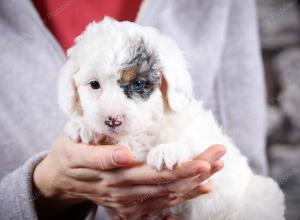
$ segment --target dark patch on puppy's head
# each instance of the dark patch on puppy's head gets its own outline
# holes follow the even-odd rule
[[[147,100],[155,89],[155,88],[159,87],[160,81],[160,65],[154,50],[152,53],[147,49],[143,40],[139,40],[138,44],[133,45],[130,52],[130,58],[128,62],[124,63],[124,68],[121,73],[121,76],[118,82],[120,86],[124,90],[124,94],[129,98],[139,97],[143,100]]]
[[[139,72],[139,66],[135,65],[130,67],[129,67],[123,70],[121,74],[121,77],[118,82],[121,84],[125,84],[129,83],[135,78],[136,78]]]

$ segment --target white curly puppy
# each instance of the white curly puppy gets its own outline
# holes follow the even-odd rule
[[[190,220],[222,220],[226,219],[235,220],[247,219],[256,220],[279,220],[284,219],[284,197],[277,184],[271,179],[253,174],[247,163],[247,159],[243,156],[228,137],[224,135],[210,112],[204,109],[200,102],[196,101],[193,94],[192,83],[184,58],[174,41],[153,28],[145,27],[129,22],[118,22],[106,17],[102,22],[90,24],[86,29],[76,40],[76,45],[68,51],[68,61],[62,69],[59,84],[59,103],[62,110],[70,119],[65,128],[66,133],[75,140],[86,143],[95,144],[105,140],[130,147],[137,160],[146,160],[149,165],[159,170],[165,167],[171,170],[174,165],[192,159],[212,144],[223,144],[228,149],[224,159],[225,168],[210,178],[213,191],[164,212],[175,214],[181,219]]]

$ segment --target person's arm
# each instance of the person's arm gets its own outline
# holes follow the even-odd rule
[[[39,195],[34,193],[32,182],[32,176],[34,168],[42,159],[46,156],[47,152],[43,152],[34,156],[30,159],[23,165],[3,178],[0,182],[0,215],[2,220],[11,219],[37,219],[37,215],[35,210],[34,203],[35,200]]]
[[[38,219],[38,214],[36,204],[43,201],[43,196],[40,192],[35,189],[33,182],[33,173],[35,168],[46,156],[48,152],[42,152],[29,159],[26,163],[3,178],[0,182],[0,212],[1,220],[16,219],[28,219],[33,220]],[[84,203],[76,207],[76,209],[65,210],[61,215],[66,217],[73,216],[75,217],[71,219],[84,219],[92,210],[93,206],[89,203]]]

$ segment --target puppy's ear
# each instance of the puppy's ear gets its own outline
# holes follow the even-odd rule
[[[168,101],[168,106],[172,111],[179,112],[183,110],[185,106],[194,99],[193,93],[193,89],[192,80],[190,75],[188,71],[186,63],[181,51],[177,46],[175,42],[170,38],[165,36],[161,36],[159,51],[158,55],[161,62],[162,68],[162,93]]]
[[[79,98],[73,77],[76,72],[78,71],[78,68],[72,58],[69,58],[69,59],[66,63],[62,68],[60,72],[60,76],[58,82],[58,102],[61,109],[67,116],[77,115],[81,113],[80,107]]]

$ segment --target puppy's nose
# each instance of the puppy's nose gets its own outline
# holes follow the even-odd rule
[[[105,120],[105,124],[110,127],[114,129],[122,124],[122,121],[123,117],[119,115],[115,116],[107,116]]]

